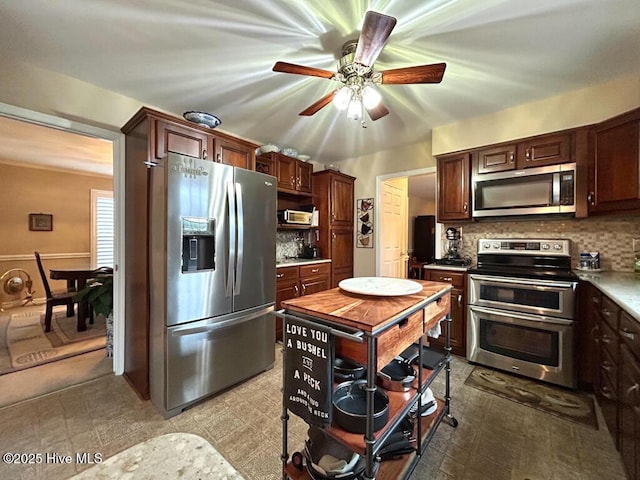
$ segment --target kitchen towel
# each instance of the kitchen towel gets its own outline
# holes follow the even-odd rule
[[[326,427],[331,424],[333,407],[332,402],[334,345],[334,339],[330,328],[323,325],[287,315],[284,324],[284,395],[286,407],[293,413],[297,415],[310,425],[321,427]]]

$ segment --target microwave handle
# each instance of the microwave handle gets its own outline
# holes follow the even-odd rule
[[[552,205],[560,205],[561,182],[561,174],[562,173],[558,172],[553,174],[552,189]]]

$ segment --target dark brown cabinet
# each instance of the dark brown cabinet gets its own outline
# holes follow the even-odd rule
[[[471,153],[461,153],[457,154],[444,156],[437,159],[437,222],[471,220],[471,196],[470,183]]]
[[[587,201],[589,214],[614,213],[640,209],[640,108],[622,115],[618,116],[594,126],[591,132],[589,142],[589,184]]]
[[[319,239],[318,244],[322,257],[332,259],[331,276],[331,288],[335,287],[343,279],[353,277],[354,233],[354,186],[355,178],[333,170],[324,170],[313,174],[313,187],[314,201],[319,214]]]
[[[276,269],[276,310],[280,309],[281,302],[293,298],[326,290],[329,288],[331,267],[329,263],[325,262],[298,266],[280,267]],[[276,340],[282,340],[282,320],[276,317]]]
[[[621,376],[620,419],[620,450],[629,479],[640,480],[640,360],[627,344],[623,343],[621,347]],[[636,349],[636,354],[640,353]]]
[[[578,378],[578,384],[582,389],[597,391],[599,387],[598,379],[600,355],[600,331],[599,320],[601,300],[601,292],[589,282],[580,282],[578,288],[578,321],[575,322],[578,354],[575,365]]]
[[[517,148],[516,144],[506,144],[499,146],[479,149],[475,154],[477,167],[476,171],[480,174],[511,170],[516,169],[516,154]]]
[[[196,129],[183,126],[169,121],[161,120],[154,120],[155,128],[155,135],[154,150],[156,159],[162,159],[170,152],[181,154],[203,159],[211,159],[211,154],[213,150],[213,137]]]
[[[312,164],[275,152],[269,152],[258,157],[257,164],[264,165],[268,164],[274,166],[275,170],[274,176],[278,178],[278,191],[285,193],[296,194],[311,194],[312,190],[312,178],[313,168]]]
[[[251,170],[255,170],[255,146],[231,139],[214,136],[213,151],[215,152],[214,161],[228,165]]]
[[[444,270],[428,270],[426,272],[427,280],[452,284],[450,308],[451,321],[450,326],[451,330],[450,334],[452,353],[466,358],[466,273]],[[445,332],[443,327],[442,334],[437,339],[428,337],[430,343],[444,349],[446,342]]]

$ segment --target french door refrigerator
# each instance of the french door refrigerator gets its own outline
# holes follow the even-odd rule
[[[275,327],[272,312],[275,300],[276,177],[187,156],[170,153],[150,169],[149,228],[150,338],[150,384],[151,400],[167,419],[195,402],[272,367],[275,360]]]

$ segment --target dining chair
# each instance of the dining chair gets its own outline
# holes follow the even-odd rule
[[[74,296],[77,292],[73,289],[68,288],[63,290],[52,291],[49,285],[47,276],[42,264],[39,252],[34,252],[34,253],[46,294],[45,332],[49,332],[51,329],[51,323],[53,310],[53,306],[66,305],[66,316],[70,317],[74,315]]]

